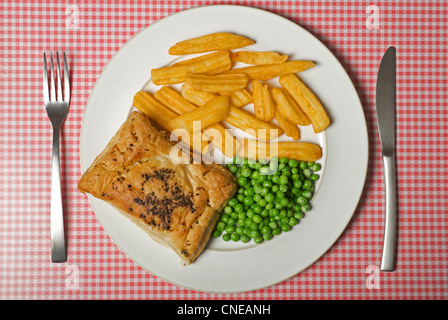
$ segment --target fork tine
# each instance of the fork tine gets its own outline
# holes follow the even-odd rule
[[[64,97],[62,95],[62,89],[61,78],[60,65],[58,52],[56,52],[57,71],[57,101],[64,101]]]
[[[63,52],[64,68],[64,86],[65,90],[64,101],[70,102],[70,88],[69,75],[65,52]]]
[[[53,56],[51,51],[50,54],[50,68],[51,66],[50,74],[50,78],[51,82],[50,87],[51,85],[50,96],[50,100],[52,101],[56,101],[56,91],[55,86],[54,71]]]
[[[48,75],[47,64],[46,55],[44,51],[43,56],[43,87],[44,97],[44,101],[46,104],[49,100],[49,94],[48,79]]]

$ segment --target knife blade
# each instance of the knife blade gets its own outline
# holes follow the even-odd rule
[[[396,260],[397,226],[398,215],[397,214],[397,199],[395,159],[396,131],[396,51],[395,47],[389,47],[385,53],[381,61],[378,73],[376,93],[376,105],[378,128],[381,146],[384,175],[385,197],[385,212],[383,244],[381,263],[381,271],[394,271]]]

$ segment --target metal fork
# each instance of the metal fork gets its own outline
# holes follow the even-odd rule
[[[48,81],[47,61],[45,51],[43,54],[43,86],[44,98],[47,114],[51,122],[53,129],[52,173],[51,200],[51,256],[52,262],[56,263],[65,262],[66,260],[65,238],[64,231],[63,210],[61,188],[59,149],[59,139],[61,126],[64,121],[69,110],[70,94],[70,89],[69,76],[65,52],[63,52],[64,72],[64,96],[62,92],[61,73],[59,59],[59,54],[56,52],[57,87],[55,83],[53,55],[50,51],[50,85]]]

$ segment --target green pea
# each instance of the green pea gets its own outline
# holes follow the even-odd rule
[[[243,159],[241,157],[237,156],[236,155],[233,159],[233,164],[237,165],[241,165],[243,163]]]
[[[264,240],[268,241],[272,239],[273,238],[273,234],[271,233],[264,233],[262,236]]]
[[[263,199],[261,195],[260,194],[257,194],[253,195],[253,201],[259,203],[260,200]]]
[[[280,202],[283,207],[286,207],[288,205],[289,201],[287,198],[284,198],[280,199]]]
[[[248,183],[248,179],[244,177],[240,177],[239,179],[238,177],[238,183],[240,186],[244,186]]]
[[[221,217],[221,221],[225,223],[229,223],[228,222],[230,218],[230,215],[228,214],[223,214]]]
[[[265,207],[267,205],[267,201],[263,198],[262,198],[257,202],[260,207]]]
[[[240,237],[240,241],[244,243],[245,243],[249,242],[251,238],[247,235],[246,234],[242,234]]]
[[[248,196],[246,197],[245,197],[244,201],[244,205],[250,206],[250,205],[254,203],[254,201],[253,197]]]
[[[261,167],[259,171],[260,175],[269,175],[271,173],[270,168],[269,166],[265,166]]]
[[[279,179],[279,183],[282,185],[286,185],[289,181],[288,176],[284,175],[281,175]]]
[[[297,211],[297,212],[294,213],[294,218],[298,219],[298,220],[302,219],[304,215],[302,211]],[[301,208],[299,209],[301,210]]]
[[[222,232],[216,229],[212,232],[212,237],[215,238],[219,238],[221,236]]]
[[[291,228],[289,224],[284,223],[284,224],[281,225],[281,228],[283,232],[287,232],[290,231]]]
[[[290,159],[288,162],[289,167],[293,168],[297,168],[299,165],[299,161],[295,159]]]
[[[271,229],[272,230],[278,227],[277,222],[275,221],[271,221],[268,225]]]
[[[227,233],[226,233],[222,235],[222,239],[225,241],[229,241],[231,239],[231,235]]]
[[[312,192],[308,191],[310,190],[306,190],[302,192],[302,196],[308,199],[310,199],[312,196]]]
[[[275,235],[280,235],[278,234],[282,233],[282,228],[280,227],[276,227],[276,228],[272,230],[272,234]]]
[[[315,163],[312,167],[312,170],[315,172],[319,172],[317,171],[321,170],[321,165],[319,163]]]
[[[303,213],[308,212],[310,209],[310,205],[308,204],[304,204],[306,205],[302,205],[301,210]]]
[[[258,230],[251,230],[250,234],[249,234],[251,238],[255,239],[256,238],[260,236],[260,234]]]
[[[300,180],[294,180],[293,182],[293,186],[296,188],[301,188],[302,186],[302,181]]]
[[[236,198],[231,198],[230,200],[229,198],[228,204],[233,207],[234,206],[238,203],[238,199]]]
[[[244,207],[242,203],[238,203],[234,208],[235,212],[236,212],[238,213],[243,211],[244,209]]]
[[[235,242],[239,241],[240,239],[240,235],[236,233],[232,233],[234,234],[231,234],[231,240]]]
[[[308,169],[307,163],[303,161],[302,160],[299,164],[299,168],[302,170],[306,169],[307,167]]]
[[[216,229],[219,231],[223,232],[225,229],[226,225],[227,224],[222,221],[221,221],[217,223]]]
[[[224,208],[224,212],[228,214],[232,213],[233,212],[233,208],[229,205],[226,205]]]
[[[238,167],[235,165],[231,164],[229,167],[229,170],[233,173],[235,174],[238,170]]]
[[[281,157],[279,160],[280,163],[288,163],[288,161],[289,159],[285,157]]]
[[[308,169],[306,169],[302,171],[303,175],[307,178],[310,178],[312,174],[312,170],[311,170],[307,168]]]
[[[302,188],[302,190],[306,190],[310,189],[311,185],[312,187],[312,182],[310,180],[306,179],[307,180],[303,181]]]
[[[256,214],[257,215],[254,215],[252,219],[254,221],[252,222],[259,223],[262,221],[262,217],[261,216]]]
[[[242,176],[247,178],[251,176],[252,172],[253,171],[249,168],[246,168],[242,169],[242,173],[241,171]]]
[[[297,219],[294,217],[290,217],[289,222],[288,221],[289,226],[293,227],[294,225],[298,224],[298,219]]]
[[[317,174],[312,174],[310,178],[312,181],[317,181],[319,179],[319,175]]]
[[[254,238],[254,242],[257,244],[259,244],[263,242],[264,240],[262,236],[257,236],[259,237]]]
[[[298,204],[302,206],[306,204],[307,204],[307,199],[305,197],[301,196],[299,196],[296,201],[297,203]]]
[[[265,199],[268,203],[272,203],[275,199],[275,198],[274,194],[270,193],[268,193],[267,195],[266,193]]]

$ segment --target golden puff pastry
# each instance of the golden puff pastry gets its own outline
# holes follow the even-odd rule
[[[219,217],[221,211],[228,199],[235,194],[237,186],[235,176],[222,166],[217,164],[177,164],[170,160],[170,151],[176,143],[169,140],[169,133],[155,127],[147,116],[135,110],[118,131],[103,151],[81,177],[77,188],[83,193],[88,193],[113,205],[147,232],[154,240],[174,250],[181,258],[181,262],[185,265],[191,264],[202,252]]]

